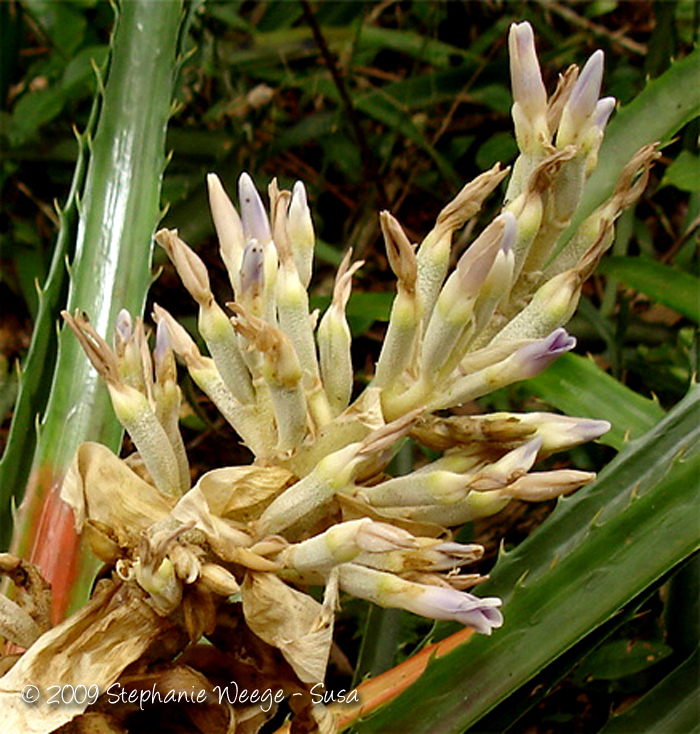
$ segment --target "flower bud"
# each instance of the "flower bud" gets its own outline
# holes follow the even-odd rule
[[[126,345],[133,335],[133,323],[130,313],[125,309],[121,309],[117,315],[115,323],[115,330],[114,339],[115,353],[118,358],[122,356]]]
[[[529,304],[512,319],[496,336],[493,343],[499,343],[523,339],[542,338],[569,321],[578,304],[582,282],[579,275],[574,269],[555,276],[538,289]]]
[[[439,540],[424,538],[417,538],[418,547],[410,549],[398,549],[375,554],[363,553],[357,556],[352,562],[380,570],[398,574],[433,573],[441,571],[454,571],[461,566],[478,561],[483,555],[484,550],[482,546],[475,544],[466,545],[453,542],[443,542]]]
[[[290,487],[272,502],[262,514],[258,522],[257,535],[261,537],[280,532],[298,523],[304,522],[309,526],[314,516],[324,514],[328,504],[337,492],[347,490],[362,460],[359,452],[362,446],[358,443],[353,443],[321,459],[311,473]]]
[[[256,239],[251,239],[246,244],[242,255],[239,275],[240,289],[236,299],[249,311],[255,315],[260,316],[263,310],[262,300],[265,284],[264,251],[262,246]]]
[[[526,188],[531,172],[545,154],[551,137],[547,120],[548,110],[546,92],[541,76],[531,26],[525,22],[511,25],[509,36],[511,79],[514,103],[511,112],[515,129],[515,135],[521,155],[516,160],[506,194],[506,201],[513,201]]]
[[[614,97],[606,97],[597,101],[594,114],[594,124],[602,136],[608,121],[615,108],[617,101]]]
[[[358,490],[359,495],[375,507],[432,504],[440,503],[451,504],[460,500],[467,494],[471,477],[443,470],[427,471],[421,472],[412,472],[406,475],[393,478],[368,488],[362,488]]]
[[[177,371],[174,356],[170,344],[169,330],[165,321],[161,320],[157,325],[156,334],[156,346],[154,352],[154,360],[156,380],[153,386],[153,398],[155,414],[164,431],[173,450],[177,466],[180,486],[183,492],[189,489],[190,481],[188,459],[179,426],[179,417],[181,402],[181,392],[177,382]]]
[[[352,275],[363,265],[363,260],[349,265],[352,253],[350,249],[346,254],[336,275],[332,302],[320,322],[317,335],[322,383],[333,414],[338,415],[348,406],[352,393],[354,377],[351,355],[351,334],[345,315],[345,311],[351,292]]]
[[[277,304],[279,324],[281,330],[289,337],[298,358],[302,371],[314,380],[319,379],[319,368],[316,353],[316,349],[309,311],[309,301],[307,292],[300,279],[295,266],[282,264],[278,273],[277,290]]]
[[[477,491],[488,491],[500,488],[510,484],[528,472],[535,462],[543,442],[541,437],[536,437],[509,452],[499,460],[487,466],[476,474],[469,484],[470,488]]]
[[[585,172],[586,178],[590,177],[597,165],[598,159],[598,152],[603,139],[605,129],[607,122],[615,107],[616,103],[616,99],[612,97],[606,97],[597,103],[593,117],[593,123],[587,137],[582,146],[588,152],[586,160]]]
[[[538,340],[517,350],[513,357],[514,372],[519,376],[515,379],[527,379],[541,372],[560,356],[574,348],[576,344],[576,339],[567,333],[565,329],[558,328],[546,337]]]
[[[152,397],[153,367],[147,342],[143,321],[139,317],[133,323],[131,317],[127,310],[122,309],[117,316],[115,327],[114,342],[114,349],[119,377],[127,384],[137,389],[150,399]]]
[[[445,528],[460,527],[466,523],[480,518],[493,516],[505,508],[512,499],[508,496],[504,496],[503,490],[494,490],[490,491],[471,491],[459,502],[449,505],[432,505],[409,507],[394,507],[382,509],[383,514],[390,516],[417,522],[431,523]]]
[[[218,177],[214,173],[209,173],[207,179],[210,207],[220,247],[220,253],[227,270],[234,293],[238,294],[240,287],[240,279],[239,274],[245,241],[242,224],[239,215],[225,191]]]
[[[565,451],[584,443],[595,440],[610,430],[611,425],[608,421],[571,417],[557,414],[540,412],[517,414],[517,420],[519,424],[534,428],[537,436],[541,438],[543,442],[539,454],[541,458],[556,452]]]
[[[596,477],[596,473],[573,470],[554,470],[556,471],[537,472],[523,476],[501,490],[502,495],[525,501],[538,502],[550,500],[560,496],[568,494],[593,481]]]
[[[572,144],[576,144],[586,133],[592,117],[596,110],[602,81],[604,61],[604,53],[600,50],[596,50],[587,62],[574,86],[568,101],[562,113],[556,140],[557,147],[562,148]]]
[[[512,89],[514,101],[532,125],[540,116],[546,115],[547,97],[546,90],[543,83],[536,51],[532,26],[527,22],[511,24],[508,40]]]
[[[392,574],[349,563],[338,567],[338,578],[341,589],[357,597],[365,599],[383,607],[401,608],[431,619],[451,621],[457,621],[487,635],[494,629],[502,626],[503,618],[498,608],[502,603],[500,599],[495,597],[481,598],[448,587],[417,584],[397,577]]]
[[[321,534],[297,544],[289,546],[283,550],[279,557],[287,567],[302,572],[314,571],[327,574],[333,566],[351,561],[363,552],[372,555],[380,554],[402,548],[409,548],[415,546],[415,540],[410,533],[390,525],[373,521],[367,518],[339,523]]]
[[[512,213],[506,211],[503,215],[505,226],[499,250],[489,271],[481,286],[474,311],[475,319],[475,334],[479,333],[488,324],[499,305],[508,299],[512,284],[515,265],[515,258],[513,247],[516,238],[517,226],[515,218]],[[466,350],[465,344],[459,352]]]
[[[390,213],[385,211],[380,214],[380,223],[386,245],[389,262],[398,279],[397,294],[393,304],[389,323],[375,371],[373,384],[378,387],[386,387],[397,380],[409,365],[414,355],[415,344],[421,320],[422,310],[416,291],[417,265],[413,247],[398,222]]]
[[[514,353],[500,361],[457,379],[453,383],[431,398],[426,407],[431,411],[449,408],[476,398],[517,381],[530,378],[541,372],[560,356],[574,347],[576,343],[575,338],[569,335],[563,328],[559,328],[543,339],[538,339],[519,347]],[[492,347],[483,351],[490,351],[501,346],[497,344]],[[502,346],[507,349],[508,342],[504,342]]]
[[[421,349],[421,377],[432,385],[441,375],[448,374],[463,355],[455,348],[463,334],[470,326],[478,296],[508,233],[508,240],[505,244],[507,249],[511,243],[515,232],[515,219],[509,211],[495,219],[474,242],[463,255],[441,291],[429,322]]]
[[[423,312],[423,318],[425,325],[432,312],[449,267],[450,251],[453,233],[478,213],[485,199],[509,173],[509,169],[501,170],[497,163],[492,169],[483,173],[463,187],[456,197],[438,215],[435,226],[422,242],[416,255],[417,275],[416,288]]]
[[[306,432],[307,418],[306,400],[300,383],[302,374],[298,358],[290,340],[285,333],[250,314],[237,304],[228,304],[237,315],[233,327],[260,352],[263,358],[262,373],[269,388],[274,410],[278,441],[277,449],[282,452],[296,447],[303,439]]]
[[[170,336],[165,322],[161,321],[156,328],[156,336],[154,354],[154,364],[156,381],[161,384],[171,381],[177,382],[177,372],[173,353],[170,342]]]
[[[161,229],[155,236],[155,240],[167,253],[178,273],[184,286],[200,306],[209,304],[213,298],[211,291],[207,269],[200,257],[178,237],[177,230]]]
[[[194,382],[212,401],[221,413],[248,446],[258,455],[266,454],[271,442],[266,436],[266,429],[271,429],[259,416],[254,405],[245,406],[240,403],[224,383],[220,374],[213,360],[202,356],[194,341],[183,327],[164,309],[156,304],[154,308],[154,318],[158,324],[162,320],[166,322],[171,342],[176,353],[183,359]]]
[[[158,420],[147,398],[137,390],[123,383],[106,383],[116,417],[130,435],[156,487],[166,495],[178,496],[188,488],[189,477],[180,476],[177,459],[163,427]]]
[[[262,200],[250,176],[244,172],[239,178],[239,198],[243,231],[246,241],[256,240],[263,248],[271,241],[271,233],[269,220]]]
[[[287,230],[291,242],[295,265],[301,282],[304,288],[308,288],[312,274],[313,258],[315,243],[315,236],[312,218],[307,200],[306,190],[302,181],[297,181],[294,185],[287,220]]]

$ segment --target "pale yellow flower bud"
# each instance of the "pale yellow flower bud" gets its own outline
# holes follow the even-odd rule
[[[300,280],[304,288],[307,288],[311,280],[315,239],[314,227],[309,207],[307,202],[306,189],[301,181],[297,181],[293,188],[292,198],[289,206],[287,222],[287,228],[292,247],[294,259]]]
[[[236,210],[216,174],[210,173],[207,177],[210,207],[220,247],[221,256],[227,270],[234,293],[238,294],[240,287],[240,269],[245,241],[241,220]]]

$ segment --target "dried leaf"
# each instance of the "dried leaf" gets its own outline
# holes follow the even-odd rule
[[[269,644],[278,648],[303,683],[314,684],[324,680],[332,639],[332,612],[306,594],[294,590],[272,573],[248,572],[241,588],[245,619],[251,630]]]
[[[59,728],[54,734],[128,734],[127,729],[120,724],[117,718],[108,713],[100,712],[86,712],[67,724]]]
[[[212,512],[206,498],[198,485],[192,489],[183,496],[173,510],[171,516],[178,521],[186,525],[190,525],[203,533],[212,549],[224,560],[232,560],[235,549],[241,546],[248,546],[252,544],[252,538],[242,530],[234,527],[234,523],[221,518]]]
[[[106,447],[100,444],[89,442],[81,444],[70,466],[61,490],[61,498],[71,506],[75,514],[77,533],[81,531],[87,519],[103,523],[115,531],[120,544],[126,544],[140,532],[168,515],[173,504],[154,487],[139,477],[122,461]]]
[[[11,579],[15,585],[17,605],[37,624],[40,633],[48,631],[51,626],[51,611],[52,599],[51,586],[43,577],[38,569],[31,563],[7,553],[0,553],[0,575],[5,575]]]
[[[185,622],[185,627],[192,643],[196,643],[203,635],[212,633],[216,626],[216,606],[211,592],[199,584],[187,589],[182,602],[182,610]]]
[[[48,734],[84,711],[88,704],[65,706],[51,706],[47,704],[47,693],[51,685],[95,685],[102,692],[116,681],[126,667],[141,656],[158,637],[175,628],[172,622],[162,618],[148,605],[144,592],[134,584],[110,583],[97,592],[87,604],[69,619],[40,637],[15,665],[0,680],[0,708],[6,730],[26,734]],[[29,707],[18,693],[29,685],[36,686],[40,693],[40,699]]]
[[[285,489],[296,481],[295,475],[283,467],[250,465],[226,467],[210,471],[203,475],[195,485],[195,489],[199,489],[205,497],[211,512],[220,517],[238,521],[244,523],[256,518]]]

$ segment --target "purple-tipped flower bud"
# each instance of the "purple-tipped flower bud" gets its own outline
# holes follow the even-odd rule
[[[264,251],[262,246],[257,239],[250,239],[244,250],[241,265],[240,275],[241,291],[241,298],[245,304],[261,296],[264,286]]]
[[[165,321],[161,320],[157,325],[156,330],[156,337],[154,353],[154,358],[156,373],[157,375],[165,365],[166,361],[172,354],[169,331]]]
[[[492,267],[498,252],[503,248],[510,249],[513,245],[517,228],[514,215],[509,210],[497,217],[472,244],[460,259],[456,267],[455,272],[459,280],[459,287],[464,297],[477,296],[483,284]]]
[[[512,88],[514,100],[530,119],[546,111],[547,97],[541,74],[535,46],[533,30],[528,21],[511,25],[509,36],[510,67]]]
[[[520,366],[519,373],[519,379],[528,379],[540,373],[560,356],[574,348],[577,340],[562,328],[558,328],[545,338],[521,347],[513,356]]]
[[[573,88],[569,99],[563,111],[557,135],[557,147],[561,148],[573,144],[585,137],[589,121],[596,111],[602,82],[604,62],[604,53],[599,49],[590,57]]]
[[[402,608],[425,617],[438,620],[457,621],[483,634],[491,634],[492,629],[502,626],[503,618],[499,608],[502,603],[501,599],[494,597],[482,598],[447,587],[420,584],[405,580],[392,574],[349,563],[338,566],[340,587],[352,595],[369,600],[383,607]]]
[[[615,108],[617,100],[613,97],[605,97],[597,102],[594,114],[594,123],[597,129],[602,133],[604,130],[611,115]]]
[[[516,162],[508,189],[507,200],[515,199],[526,184],[532,168],[543,154],[551,138],[547,118],[547,95],[541,76],[537,58],[532,29],[528,23],[512,24],[509,37],[511,76],[514,103],[511,110],[517,142],[521,155]]]
[[[517,233],[517,221],[514,215],[511,211],[506,211],[501,215],[499,216],[503,218],[504,228],[500,246],[500,250],[506,253],[506,254],[513,249]]]
[[[500,246],[490,270],[481,287],[475,309],[476,324],[475,334],[487,325],[499,304],[508,297],[512,285],[515,262],[514,246],[518,228],[515,216],[510,211],[506,211],[502,216],[505,225]]]
[[[536,412],[532,413],[518,414],[517,419],[520,424],[533,427],[536,431],[536,435],[540,436],[543,440],[540,456],[547,455],[559,451],[563,451],[598,438],[610,430],[611,425],[608,421],[583,418],[578,418],[549,413]]]
[[[115,326],[115,350],[118,355],[126,342],[130,339],[133,333],[133,324],[131,314],[125,309],[121,309],[117,316]]]
[[[250,176],[244,172],[239,179],[239,197],[243,230],[246,240],[255,239],[260,245],[265,246],[271,239],[271,231],[268,216],[261,198]]]
[[[592,114],[598,101],[603,77],[604,55],[603,50],[597,50],[591,56],[586,63],[573,89],[567,105],[571,113],[575,118],[584,119]]]

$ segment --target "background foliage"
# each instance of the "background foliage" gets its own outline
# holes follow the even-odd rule
[[[391,300],[382,285],[392,279],[380,242],[377,211],[388,207],[418,242],[440,209],[464,182],[498,160],[509,164],[516,153],[511,131],[506,32],[513,20],[530,20],[535,30],[546,82],[552,87],[557,71],[584,60],[597,47],[606,51],[605,93],[628,105],[651,80],[690,53],[698,32],[698,5],[690,0],[667,2],[389,2],[194,2],[188,8],[186,47],[191,51],[181,68],[167,140],[173,155],[164,180],[165,225],[177,227],[203,257],[224,300],[227,294],[206,200],[204,174],[214,169],[232,193],[240,170],[248,170],[261,188],[275,175],[286,188],[300,177],[307,184],[319,240],[315,298],[320,308],[328,301],[333,269],[348,246],[365,260],[349,310],[360,378],[376,357]],[[698,224],[700,220],[699,121],[694,118],[667,142],[644,199],[620,219],[612,255],[587,285],[579,312],[569,327],[579,340],[578,357],[567,358],[533,381],[488,398],[481,409],[532,409],[543,404],[611,420],[615,427],[603,445],[578,449],[571,463],[598,470],[628,439],[642,436],[683,398],[698,367]],[[15,363],[25,355],[38,305],[35,282],[45,282],[58,223],[52,201],[66,199],[78,151],[72,128],[86,129],[95,92],[94,64],[106,60],[113,13],[107,2],[27,0],[0,3],[2,186],[2,275],[0,279],[0,416],[8,422],[17,386]],[[599,731],[611,709],[620,710],[674,669],[697,643],[697,601],[691,602],[696,564],[658,583],[608,635],[588,645],[564,671],[541,684],[553,693],[520,708],[521,720],[492,724],[507,731]],[[380,615],[348,603],[341,629],[337,681],[389,668],[414,650],[431,630],[401,614]],[[236,459],[235,438],[193,390],[186,421],[192,458],[202,466]],[[470,530],[487,544],[492,565],[498,537],[515,547],[542,521],[542,513],[521,507],[495,524],[483,524]],[[150,296],[186,321],[195,313],[168,264],[156,261],[163,269]],[[370,627],[384,632],[358,642],[368,613]],[[471,237],[464,231],[455,251]]]

